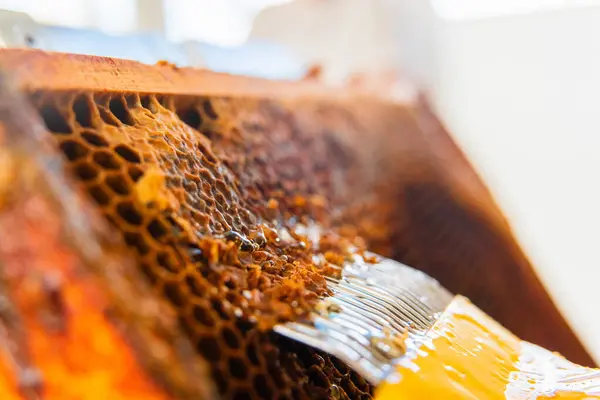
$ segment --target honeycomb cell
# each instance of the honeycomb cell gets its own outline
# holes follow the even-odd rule
[[[73,111],[77,124],[82,128],[93,128],[93,120],[92,109],[95,107],[88,95],[81,94],[81,95],[76,96],[73,102]]]
[[[126,161],[130,162],[131,163],[137,164],[141,162],[141,159],[137,152],[130,147],[125,145],[119,145],[115,147],[115,152],[119,155]]]
[[[199,297],[204,295],[208,290],[208,286],[207,282],[196,274],[188,274],[185,279],[187,285],[192,294]],[[211,310],[212,307],[208,304],[206,310]]]
[[[225,300],[218,298],[211,298],[211,307],[214,311],[221,319],[226,321],[231,319],[231,315],[227,311],[229,303]],[[233,336],[232,343],[237,343],[236,340],[235,333]]]
[[[97,179],[100,172],[98,168],[92,164],[85,161],[77,163],[73,165],[74,172],[81,180],[86,181],[92,181]]]
[[[242,380],[244,380],[248,377],[249,373],[248,368],[243,360],[237,357],[233,357],[228,360],[228,366],[230,375],[235,378]]]
[[[107,140],[98,134],[94,132],[90,131],[82,131],[80,135],[82,139],[86,141],[89,144],[96,147],[108,147],[108,143]]]
[[[110,125],[116,127],[120,127],[121,125],[120,121],[118,120],[106,106],[102,105],[98,105],[97,109],[100,119],[101,120],[103,124]]]
[[[123,97],[125,101],[126,106],[128,109],[132,109],[137,107],[140,106],[140,98],[139,94],[135,93],[130,93],[132,94],[125,94]]]
[[[154,100],[154,96],[151,96],[145,95],[140,97],[140,104],[142,108],[147,110],[151,112],[153,114],[157,112],[156,106],[155,108],[153,104]]]
[[[159,241],[166,236],[169,232],[169,227],[162,221],[158,219],[154,219],[150,221],[147,227],[147,231],[155,240]]]
[[[123,201],[116,204],[116,211],[121,220],[130,225],[137,226],[141,225],[143,221],[143,217],[133,202],[129,201]]]
[[[93,155],[93,159],[95,163],[99,166],[108,170],[116,170],[120,168],[121,164],[117,158],[111,152],[107,151],[96,151]]]
[[[170,106],[171,102],[171,97],[160,94],[155,94],[154,97],[157,103],[161,106],[165,108],[165,109],[172,110],[172,107]]]
[[[131,115],[130,116],[129,110],[126,104],[124,97],[120,96],[114,97],[109,101],[109,109],[113,116],[121,123],[125,125],[133,125],[134,121]]]
[[[145,239],[143,234],[136,232],[124,232],[124,236],[126,243],[137,251],[139,255],[144,256],[150,252],[150,247]]]
[[[97,204],[104,206],[108,205],[111,201],[111,197],[110,193],[105,190],[101,185],[92,185],[88,187],[88,191]]]
[[[250,340],[246,346],[246,355],[247,359],[252,365],[257,366],[261,365],[261,359],[260,361],[257,345],[251,341]]]
[[[186,305],[186,299],[190,296],[187,296],[187,292],[185,291],[185,287],[181,285],[177,282],[164,283],[164,293],[166,297],[170,300],[177,306],[182,307]],[[157,272],[164,277],[165,274],[164,271]]]
[[[40,114],[45,124],[50,131],[55,134],[68,134],[72,133],[71,127],[67,122],[64,115],[52,104],[45,104],[40,109]]]
[[[71,161],[75,161],[79,159],[83,158],[87,156],[88,152],[87,148],[81,144],[77,141],[73,140],[65,140],[60,143],[60,147],[63,152],[67,158]]]
[[[160,251],[156,254],[156,263],[160,266],[162,271],[176,275],[182,271],[182,264],[178,261],[176,256],[172,252]],[[183,290],[187,292],[187,288],[183,285],[179,284],[181,286],[181,290]]]
[[[193,308],[193,316],[194,320],[206,327],[212,327],[216,325],[216,320],[213,314],[210,309],[205,303],[201,305],[195,305]]]
[[[231,349],[239,349],[241,345],[240,339],[239,338],[236,332],[230,327],[226,327],[222,330],[221,334],[227,346]]]
[[[179,111],[178,114],[179,118],[187,125],[194,129],[199,130],[202,123],[202,117],[196,108],[187,108],[189,109]]]
[[[204,337],[199,339],[197,347],[199,351],[207,360],[215,362],[220,361],[222,356],[221,346],[217,339],[213,337]]]
[[[130,191],[128,183],[125,177],[119,173],[114,174],[110,174],[105,177],[105,182],[108,187],[117,195],[124,195],[122,196],[128,195]]]

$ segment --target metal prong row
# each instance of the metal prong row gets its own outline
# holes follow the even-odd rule
[[[362,257],[356,255],[353,262],[346,263],[340,279],[327,278],[329,288],[333,291],[333,296],[323,299],[318,311],[311,314],[309,320],[304,322],[295,322],[277,326],[275,330],[281,334],[322,350],[339,358],[372,383],[377,384],[392,370],[394,364],[404,357],[410,357],[425,338],[425,334],[452,299],[452,295],[431,278],[421,272],[391,260],[386,259],[374,264],[365,263]]]

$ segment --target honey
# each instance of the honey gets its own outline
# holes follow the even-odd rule
[[[567,361],[560,356],[535,345],[522,341],[462,297],[456,297],[428,334],[428,340],[421,346],[412,360],[403,362],[388,382],[383,384],[376,394],[376,400],[427,399],[468,400],[487,400],[600,399],[600,371],[582,367]]]

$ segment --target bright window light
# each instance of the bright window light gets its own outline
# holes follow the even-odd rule
[[[442,18],[455,20],[468,19],[485,18],[513,14],[524,14],[555,9],[587,6],[600,5],[600,0],[431,0],[434,11]]]

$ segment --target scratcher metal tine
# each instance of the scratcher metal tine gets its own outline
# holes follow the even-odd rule
[[[275,326],[275,331],[285,336],[322,350],[337,357],[374,384],[381,382],[402,358],[414,356],[420,342],[424,340],[426,332],[431,328],[439,315],[451,301],[454,296],[432,278],[415,269],[394,261],[377,256],[378,262],[373,264],[365,263],[362,257],[357,257],[343,266],[341,277],[337,279],[328,277],[327,281],[333,295],[323,299],[315,311],[304,320]],[[400,338],[411,344],[410,348],[398,351],[396,338]]]

